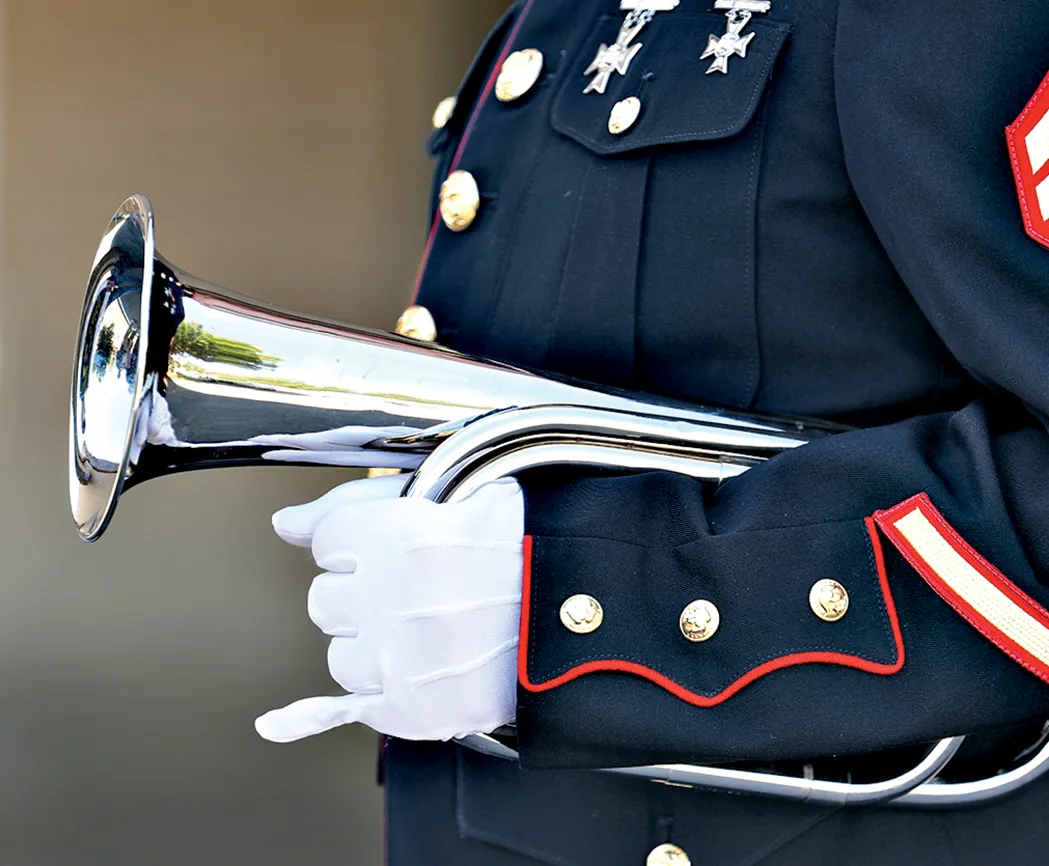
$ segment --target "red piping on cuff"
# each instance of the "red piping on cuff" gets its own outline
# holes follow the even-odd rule
[[[968,544],[946,520],[925,493],[921,493],[889,509],[874,514],[878,525],[888,539],[937,594],[984,636],[1026,669],[1044,681],[1049,682],[1049,666],[989,622],[967,601],[945,582],[896,527],[896,520],[918,509],[950,546],[987,581],[1044,628],[1049,630],[1049,613]]]
[[[905,661],[904,643],[896,608],[887,577],[881,545],[873,519],[868,517],[865,522],[873,549],[879,580],[896,650],[896,661],[891,664],[878,663],[844,653],[820,652],[797,653],[780,657],[755,667],[717,694],[708,696],[691,691],[651,668],[634,663],[613,659],[596,660],[579,665],[552,679],[538,683],[531,681],[528,669],[529,630],[531,614],[531,593],[533,541],[531,536],[525,536],[522,593],[521,626],[518,661],[519,682],[525,690],[535,693],[549,691],[587,674],[603,671],[626,673],[647,679],[687,703],[700,707],[712,707],[723,703],[751,683],[777,670],[805,664],[831,664],[853,668],[879,675],[890,675],[901,671]]]

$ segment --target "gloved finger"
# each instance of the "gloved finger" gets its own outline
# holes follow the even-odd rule
[[[328,665],[331,676],[343,688],[358,695],[379,694],[383,691],[379,664],[380,648],[375,630],[366,629],[355,638],[335,638],[330,642],[328,650]]]
[[[359,448],[377,440],[408,435],[419,432],[418,428],[402,426],[393,426],[382,428],[363,426],[348,426],[319,432],[300,434],[271,434],[256,436],[249,440],[253,444],[283,448],[316,451],[337,450],[347,448]]]
[[[349,451],[325,451],[279,450],[263,453],[262,459],[275,462],[288,462],[304,464],[313,464],[359,468],[390,468],[415,469],[423,462],[423,455],[407,453],[395,453],[364,449]]]
[[[457,510],[455,516],[456,530],[467,537],[484,539],[494,544],[520,544],[524,533],[524,498],[519,484],[514,478],[504,478],[483,485],[463,499],[454,503],[451,507]]]
[[[382,695],[357,695],[351,694],[337,697],[315,697],[299,700],[281,709],[272,710],[255,719],[255,729],[262,738],[276,743],[287,743],[318,734],[339,726],[365,720],[377,707],[382,700]]]
[[[350,503],[398,498],[407,480],[404,476],[385,476],[358,480],[339,485],[313,502],[281,509],[273,515],[272,522],[275,532],[285,541],[296,546],[309,547],[317,524],[330,513]]]
[[[369,614],[376,587],[367,585],[367,581],[351,573],[326,573],[315,578],[310,587],[307,598],[307,610],[311,620],[322,632],[334,637],[356,637],[358,623]]]
[[[512,476],[506,476],[485,483],[461,499],[455,501],[460,502],[466,502],[479,495],[497,498],[501,500],[508,499],[514,499],[521,494],[520,485],[516,478]]]

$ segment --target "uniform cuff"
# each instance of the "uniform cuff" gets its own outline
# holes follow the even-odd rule
[[[613,672],[644,678],[683,701],[702,708],[722,704],[759,679],[798,665],[836,665],[883,676],[898,673],[905,659],[904,643],[874,521],[854,521],[704,537],[676,546],[649,546],[605,538],[530,536],[526,538],[519,668],[520,685],[530,693],[546,692],[588,675]],[[832,611],[820,606],[820,590],[832,592]],[[847,594],[847,610],[839,617],[841,601],[834,584]]]

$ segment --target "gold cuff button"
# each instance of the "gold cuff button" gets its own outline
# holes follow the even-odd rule
[[[440,101],[435,109],[432,118],[433,128],[438,130],[444,128],[452,117],[457,103],[456,96],[450,96]]]
[[[576,634],[588,634],[597,630],[603,622],[603,610],[601,605],[594,597],[584,594],[578,594],[570,597],[564,601],[560,609],[560,619],[565,628]]]
[[[840,620],[847,612],[849,605],[849,596],[844,586],[835,580],[829,579],[823,579],[815,583],[810,590],[809,599],[810,606],[817,617],[826,622],[834,622]]]
[[[396,322],[395,334],[424,342],[435,342],[437,334],[436,325],[433,316],[427,308],[418,305],[414,305],[407,308]]]
[[[709,601],[700,599],[693,602],[686,606],[682,612],[679,621],[679,626],[682,633],[690,642],[703,642],[710,639],[717,632],[720,622],[720,615],[716,606]]]
[[[611,134],[618,135],[625,133],[636,123],[641,111],[642,105],[638,97],[630,97],[614,104],[608,122],[608,129]]]
[[[495,93],[498,100],[505,103],[519,99],[530,91],[538,80],[543,68],[544,62],[543,54],[535,49],[524,49],[510,54],[503,63],[495,85]]]
[[[646,859],[646,866],[691,866],[690,858],[684,850],[674,844],[663,844],[652,849]]]
[[[461,232],[470,227],[476,218],[480,205],[479,189],[475,179],[468,171],[458,170],[451,173],[441,186],[440,195],[440,212],[445,225],[454,232]]]

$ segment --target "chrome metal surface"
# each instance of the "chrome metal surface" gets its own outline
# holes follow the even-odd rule
[[[361,465],[361,449],[375,453],[374,465],[396,465],[397,452],[428,453],[456,430],[493,411],[547,404],[581,407],[559,413],[565,419],[593,408],[650,415],[619,440],[666,428],[668,440],[687,440],[693,423],[730,442],[732,430],[756,447],[753,461],[834,429],[678,405],[641,395],[599,389],[476,358],[414,340],[283,311],[225,291],[189,275],[155,253],[152,209],[147,199],[136,194],[124,202],[108,226],[93,263],[78,342],[71,405],[70,500],[78,531],[90,541],[102,535],[124,490],[154,477],[191,469],[274,463]],[[581,425],[590,431],[602,425],[589,419]]]
[[[922,761],[907,772],[888,780],[872,783],[849,783],[742,770],[725,767],[669,764],[624,768],[606,768],[600,772],[634,777],[677,786],[713,789],[840,806],[870,805],[892,801],[916,789],[933,778],[945,767],[961,746],[964,737],[954,737],[941,740],[931,748]],[[518,760],[518,753],[494,737],[483,734],[472,734],[456,740],[462,745],[491,756],[509,760]]]
[[[94,260],[78,337],[70,419],[70,497],[75,519],[82,534],[89,537],[101,531],[119,496],[128,468],[135,422],[139,415],[147,364],[142,335],[148,333],[151,308],[142,289],[152,285],[155,253],[152,214],[148,201],[133,195],[122,204],[106,229]]]
[[[964,782],[942,782],[932,779],[913,789],[892,802],[893,806],[917,808],[955,808],[973,805],[1005,797],[1037,779],[1049,770],[1049,743],[1045,743],[1019,766],[987,778]]]
[[[939,741],[915,767],[896,777],[876,783],[852,783],[783,776],[770,773],[743,771],[728,768],[670,764],[639,768],[614,768],[607,771],[625,775],[633,775],[675,785],[710,788],[779,797],[808,802],[846,806],[869,805],[891,801],[937,775],[958,751],[965,738],[955,737]]]
[[[468,495],[479,485],[530,467],[560,463],[635,469],[663,469],[717,482],[739,474],[772,454],[803,443],[785,428],[776,433],[767,427],[739,426],[733,418],[698,412],[693,420],[655,416],[617,409],[560,405],[541,405],[496,412],[479,418],[446,438],[431,453],[407,485],[404,495],[443,501]]]

